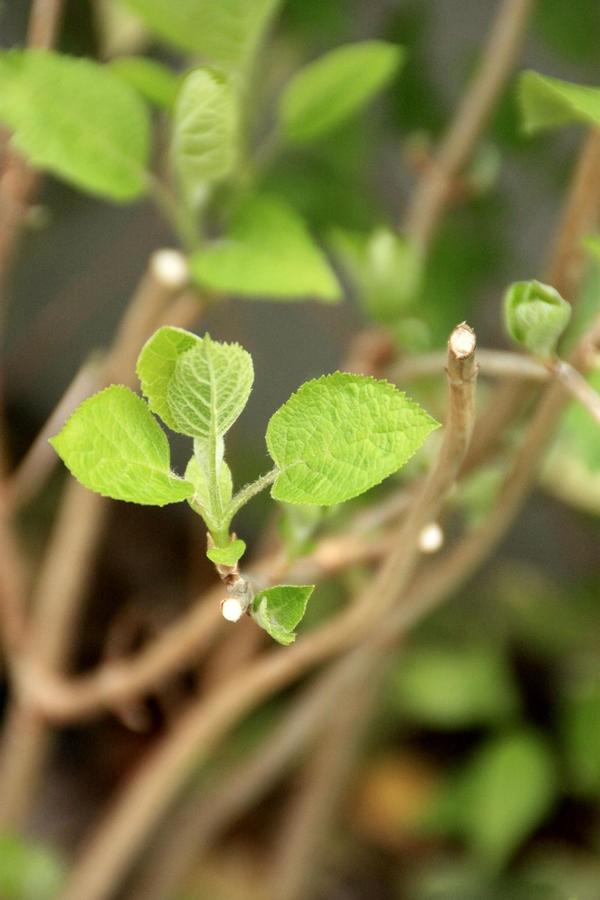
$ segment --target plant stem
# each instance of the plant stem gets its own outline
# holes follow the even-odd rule
[[[233,497],[226,511],[226,515],[230,521],[240,509],[244,506],[255,496],[274,482],[279,472],[278,468],[274,467],[273,469],[258,478],[253,482],[240,489]]]
[[[486,46],[483,51],[480,67],[463,97],[456,113],[424,177],[418,186],[405,220],[404,231],[422,247],[426,248],[430,243],[444,211],[452,184],[467,162],[495,107],[497,101],[512,71],[523,41],[526,28],[535,0],[504,0],[499,6]]]

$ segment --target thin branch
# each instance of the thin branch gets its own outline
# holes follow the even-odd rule
[[[543,363],[523,354],[507,351],[478,348],[477,353],[477,359],[481,376],[514,379],[520,379],[537,382],[544,382],[549,380],[550,374],[547,368]],[[442,350],[409,357],[398,362],[389,370],[388,377],[397,383],[433,375],[439,375],[442,371],[445,360],[445,355]]]
[[[558,361],[550,366],[551,368],[562,385],[571,395],[574,398],[585,407],[591,416],[600,424],[600,396],[578,370],[568,363],[563,361]]]
[[[486,45],[483,50],[480,68],[463,97],[454,118],[414,196],[406,218],[404,229],[421,247],[428,247],[444,211],[453,183],[461,173],[490,117],[519,55],[526,29],[534,4],[534,0],[503,0],[499,7]]]

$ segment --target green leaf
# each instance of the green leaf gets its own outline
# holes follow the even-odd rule
[[[541,75],[533,71],[528,71],[522,74],[519,84],[519,95],[524,128],[529,133],[575,121],[596,125],[600,125],[600,88],[575,84],[547,76]]]
[[[600,682],[592,681],[580,686],[566,697],[562,704],[561,713],[561,737],[572,786],[577,794],[597,799],[600,793]]]
[[[194,489],[192,484],[179,478],[170,471],[170,456],[167,438],[143,400],[126,387],[113,385],[87,399],[76,409],[59,434],[49,441],[74,476],[86,487],[104,496],[145,505],[161,506],[183,500],[191,496]]]
[[[186,191],[192,198],[203,184],[225,178],[235,167],[238,149],[238,101],[230,79],[217,71],[204,68],[193,71],[185,79],[177,99],[171,153],[174,167]]]
[[[491,869],[501,868],[529,835],[543,820],[554,802],[557,792],[557,776],[555,762],[546,743],[534,733],[525,731],[491,739],[477,752],[465,775],[462,809],[462,830],[472,851]]]
[[[306,383],[272,416],[267,429],[267,447],[280,472],[272,488],[272,497],[288,502],[329,505],[345,501],[362,493],[402,467],[439,424],[414,402],[388,382],[339,372]]]
[[[213,436],[220,439],[230,429],[245,407],[253,385],[254,373],[251,355],[238,344],[214,342],[207,333],[195,346],[178,356],[172,377],[167,387],[167,402],[177,430],[194,437],[208,440]]]
[[[489,646],[468,646],[458,649],[439,647],[417,647],[405,654],[394,673],[391,684],[391,700],[404,718],[408,717],[429,727],[445,729],[469,728],[505,719],[518,711],[519,701],[514,682],[504,657],[496,648]]]
[[[252,615],[256,622],[277,642],[284,645],[290,645],[297,637],[294,631],[304,616],[308,600],[314,589],[314,585],[293,586],[289,585],[280,585],[259,592],[255,597],[252,604]]]
[[[148,57],[123,56],[110,61],[109,68],[153,105],[169,111],[173,109],[180,86],[181,80],[180,76],[164,65]]]
[[[121,0],[127,7],[137,13],[149,27],[168,42],[184,50],[198,53],[208,61],[229,68],[243,68],[250,60],[280,0],[179,0],[175,3],[171,0]]]
[[[191,456],[185,471],[185,480],[191,482],[194,487],[194,494],[189,499],[190,505],[198,510],[205,520],[211,516],[211,500],[207,473],[202,467],[195,456]],[[230,468],[224,460],[220,460],[219,473],[219,483],[221,499],[225,507],[230,501],[233,494],[233,482]],[[211,527],[216,524],[209,521],[206,523]]]
[[[276,197],[263,195],[250,198],[239,208],[232,225],[230,236],[196,253],[190,261],[192,275],[200,286],[224,293],[286,299],[312,298],[332,302],[340,300],[341,292],[339,284],[325,256],[313,240],[303,222],[293,209]]]
[[[0,55],[0,121],[13,131],[12,143],[35,167],[49,171],[87,192],[116,201],[132,200],[145,192],[147,185],[146,167],[149,151],[149,123],[146,110],[137,93],[106,67],[86,59],[76,59],[48,51],[8,51]]]
[[[62,861],[52,850],[40,844],[26,841],[19,837],[6,833],[0,835],[0,896],[5,900],[54,900],[58,895],[65,873]]]
[[[548,356],[555,350],[557,342],[567,326],[571,316],[571,307],[554,288],[533,280],[522,282],[517,282],[510,286],[505,295],[504,303],[506,324],[511,337],[536,355]]]
[[[379,41],[365,41],[336,48],[298,72],[284,90],[280,106],[280,117],[284,133],[289,140],[301,143],[309,142],[331,131],[357,112],[391,80],[403,60],[403,49],[395,45]]]
[[[174,373],[177,360],[181,354],[199,344],[201,340],[197,335],[183,329],[170,326],[165,326],[160,328],[151,336],[142,349],[137,361],[136,371],[141,383],[142,390],[148,401],[150,407],[172,430],[177,431],[178,427],[171,414],[167,400],[167,387]]]
[[[227,547],[212,547],[207,550],[206,555],[214,564],[219,565],[229,566],[233,567],[245,553],[246,545],[244,541],[240,539],[235,539]]]

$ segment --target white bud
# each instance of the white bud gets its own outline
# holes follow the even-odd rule
[[[187,285],[189,274],[186,259],[180,251],[173,249],[162,249],[155,252],[152,257],[152,271],[155,278],[164,288],[172,290],[182,289]]]
[[[441,548],[444,542],[444,534],[440,526],[437,522],[432,522],[427,525],[421,530],[418,541],[419,550],[423,553],[435,553]]]
[[[227,621],[236,622],[241,618],[244,612],[244,608],[238,599],[234,598],[229,598],[224,600],[221,607],[222,615]]]

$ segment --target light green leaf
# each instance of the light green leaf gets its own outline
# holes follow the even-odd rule
[[[179,355],[176,361],[174,371],[167,388],[167,401],[171,415],[178,431],[204,440],[223,437],[243,411],[252,388],[254,375],[251,355],[239,345],[216,342],[207,334],[190,349]]]
[[[519,86],[519,95],[524,128],[529,133],[575,121],[596,125],[600,125],[600,88],[578,85],[531,71],[527,71],[521,75]]]
[[[211,501],[207,474],[198,461],[196,457],[192,455],[185,470],[185,480],[191,482],[194,486],[194,495],[188,499],[192,507],[197,507],[203,517],[210,519],[211,509]],[[220,460],[219,479],[220,494],[224,507],[230,502],[233,492],[233,482],[230,468],[224,460]],[[211,525],[210,520],[207,524]]]
[[[146,110],[137,93],[106,67],[86,59],[76,59],[48,51],[8,51],[0,55],[0,121],[13,131],[12,144],[36,167],[51,172],[85,191],[116,201],[132,200],[145,192],[147,184],[146,166],[149,152],[149,123]]]
[[[554,802],[557,792],[557,776],[555,762],[546,743],[533,732],[521,732],[491,739],[478,751],[465,775],[462,809],[462,831],[472,850],[484,864],[494,869],[501,868],[546,815]]]
[[[208,549],[206,553],[208,559],[217,565],[230,566],[234,566],[244,554],[246,549],[246,545],[244,541],[240,539],[235,539],[227,547],[213,547]]]
[[[280,0],[176,0],[121,0],[127,7],[137,13],[149,27],[168,42],[184,50],[198,53],[208,61],[229,68],[243,68],[251,58]]]
[[[561,714],[561,736],[568,770],[572,784],[577,794],[597,799],[600,794],[600,683],[596,680],[581,685],[569,694],[562,703]]]
[[[171,151],[174,168],[187,192],[192,196],[203,184],[221,179],[230,174],[235,165],[238,148],[238,101],[230,79],[225,75],[214,70],[202,68],[192,72],[185,78],[176,102],[174,126]]]
[[[56,900],[65,874],[65,868],[60,858],[50,849],[40,844],[25,840],[11,834],[0,834],[0,896],[5,900]]]
[[[287,585],[280,585],[259,592],[255,597],[252,604],[252,615],[256,622],[275,640],[284,645],[290,645],[296,637],[294,630],[303,618],[306,610],[307,603],[314,589],[314,585],[293,586]]]
[[[391,684],[391,700],[402,715],[431,727],[446,729],[467,728],[503,720],[515,713],[519,707],[518,695],[505,658],[496,648],[489,646],[470,646],[449,649],[440,647],[416,647],[403,656],[394,672]]]
[[[173,109],[182,78],[166,66],[148,57],[122,56],[111,61],[109,65],[110,69],[152,104],[169,111]]]
[[[170,456],[167,438],[143,400],[126,387],[113,385],[87,399],[76,409],[59,434],[49,441],[74,476],[87,488],[108,497],[141,504],[162,506],[186,499],[192,495],[194,488],[192,484],[179,478],[170,471]]]
[[[387,84],[399,68],[403,60],[404,51],[401,47],[380,41],[365,41],[336,48],[298,72],[284,90],[280,106],[280,117],[284,133],[289,140],[302,143],[311,141],[329,132],[361,109],[378,92]]]
[[[506,325],[512,338],[523,345],[534,354],[547,357],[555,350],[557,342],[567,326],[571,316],[571,307],[554,288],[536,281],[517,282],[510,286],[505,295],[504,305]]]
[[[196,253],[190,261],[192,275],[200,286],[224,293],[285,299],[311,298],[331,302],[339,300],[341,296],[340,286],[324,254],[313,240],[300,217],[279,198],[264,195],[250,198],[239,209],[233,222],[230,236]]]
[[[337,372],[306,383],[272,416],[267,429],[267,447],[280,472],[272,488],[272,496],[276,499],[294,503],[329,505],[345,501],[362,493],[402,467],[439,424],[413,401],[389,383],[368,377]]]
[[[167,387],[174,373],[177,360],[182,353],[199,344],[201,339],[196,335],[183,329],[170,326],[165,326],[158,329],[145,344],[138,358],[136,369],[144,393],[152,410],[174,431],[179,430],[171,414],[167,400]]]

